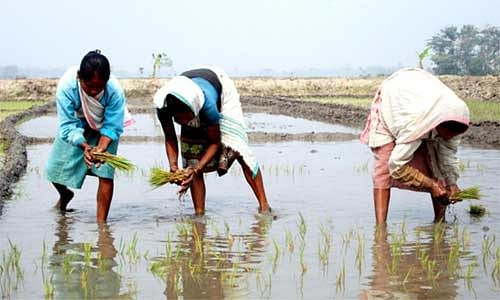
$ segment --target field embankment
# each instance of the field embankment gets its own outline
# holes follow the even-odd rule
[[[264,97],[268,96],[279,97],[352,97],[356,98],[363,97],[371,97],[385,77],[361,78],[279,78],[244,77],[233,79],[241,95],[246,96],[255,96]],[[500,102],[500,76],[484,76],[480,77],[464,76],[440,76],[441,80],[464,99],[484,100]],[[53,98],[58,79],[21,79],[19,80],[0,80],[0,100],[40,100]],[[150,98],[159,87],[169,79],[119,79],[129,98]]]

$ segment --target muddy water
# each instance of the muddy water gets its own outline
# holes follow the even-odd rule
[[[290,117],[282,115],[274,115],[270,117],[268,114],[258,113],[246,113],[245,116],[247,124],[248,130],[252,132],[261,131],[272,133],[289,133],[328,132],[357,133],[357,130],[346,126],[325,123]],[[58,123],[57,115],[49,115],[30,120],[19,125],[18,129],[21,134],[32,137],[47,138],[53,137],[57,131]],[[127,127],[124,134],[128,136],[155,136],[162,135],[161,127],[155,115],[142,113],[133,115],[136,122],[134,126]]]
[[[19,266],[23,275],[18,277],[14,267],[0,274],[2,294],[18,298],[41,298],[53,288],[55,298],[177,298],[273,298],[277,299],[310,298],[332,298],[393,299],[397,298],[482,299],[497,298],[499,291],[499,270],[494,269],[498,261],[500,209],[497,196],[500,192],[500,151],[463,148],[458,153],[464,165],[460,184],[465,187],[478,184],[485,196],[481,202],[490,212],[480,219],[471,218],[466,211],[469,203],[458,203],[447,212],[448,224],[434,227],[431,202],[427,194],[395,190],[392,196],[388,227],[374,230],[370,175],[371,157],[368,149],[356,142],[316,143],[297,142],[251,145],[261,164],[268,196],[276,217],[259,216],[256,210],[257,204],[238,167],[234,166],[228,175],[219,178],[212,174],[207,175],[207,214],[200,218],[194,217],[190,198],[179,200],[174,185],[153,190],[146,184],[149,167],[166,164],[163,145],[159,143],[121,144],[119,151],[142,168],[132,175],[117,174],[115,193],[107,226],[98,226],[95,222],[95,194],[98,180],[89,177],[70,205],[75,211],[62,216],[51,209],[56,199],[56,192],[43,178],[43,168],[51,147],[47,143],[28,147],[29,164],[27,173],[17,185],[15,197],[5,203],[0,220],[0,249],[6,257],[13,252],[9,240],[21,253]],[[258,130],[275,130],[282,127],[270,116]],[[138,135],[157,134],[139,122]],[[299,120],[292,126],[300,128],[305,120]]]

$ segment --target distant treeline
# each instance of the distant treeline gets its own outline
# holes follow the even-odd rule
[[[483,30],[471,25],[465,25],[459,29],[455,26],[450,26],[443,29],[431,38],[428,44],[432,51],[431,59],[434,64],[433,73],[440,75],[446,74],[455,75],[479,75],[500,74],[500,28],[497,26],[486,26]]]

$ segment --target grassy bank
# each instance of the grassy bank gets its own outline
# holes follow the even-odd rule
[[[16,100],[10,101],[6,100],[8,101],[0,101],[0,121],[1,121],[10,115],[20,112],[24,111],[36,105],[40,105],[45,103],[45,101],[35,100]]]
[[[465,100],[469,108],[471,115],[471,120],[474,122],[491,121],[500,122],[500,103],[492,101],[478,100],[468,99],[470,100]],[[367,108],[370,107],[371,102],[373,98],[361,98],[339,97],[308,97],[300,99],[303,101],[307,101],[319,103],[330,104],[340,104],[349,105]]]

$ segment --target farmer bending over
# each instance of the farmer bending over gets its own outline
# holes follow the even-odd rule
[[[196,214],[203,214],[205,210],[205,194],[206,190],[203,173],[217,170],[219,176],[224,175],[236,159],[242,167],[245,178],[252,189],[259,203],[259,212],[266,212],[270,211],[265,193],[262,176],[258,165],[249,147],[245,125],[239,95],[233,82],[224,71],[214,68],[204,68],[191,70],[173,78],[163,87],[158,90],[154,97],[154,102],[157,109],[157,116],[162,126],[165,137],[166,152],[171,172],[178,172],[178,144],[173,121],[181,125],[181,148],[183,168],[187,168],[189,177],[181,183],[180,193],[190,190]]]
[[[125,98],[123,91],[115,77],[110,75],[110,65],[108,59],[97,50],[88,53],[81,61],[80,68],[72,67],[62,76],[58,83],[56,94],[57,113],[59,118],[59,127],[47,165],[46,174],[47,179],[52,182],[59,194],[59,200],[56,206],[62,211],[66,211],[68,204],[75,194],[67,187],[80,189],[87,174],[100,178],[97,194],[97,221],[102,223],[106,220],[112,199],[114,170],[110,165],[94,160],[91,152],[108,152],[116,155],[120,136],[123,131],[124,124]]]
[[[460,190],[457,186],[458,170],[457,150],[460,140],[460,135],[469,128],[469,111],[467,105],[437,78],[421,69],[408,68],[396,72],[383,82],[375,95],[361,140],[369,145],[374,155],[373,192],[376,219],[377,223],[386,223],[390,197],[390,188],[395,187],[417,191],[431,192],[435,221],[444,221],[447,204],[453,203],[453,195]]]

